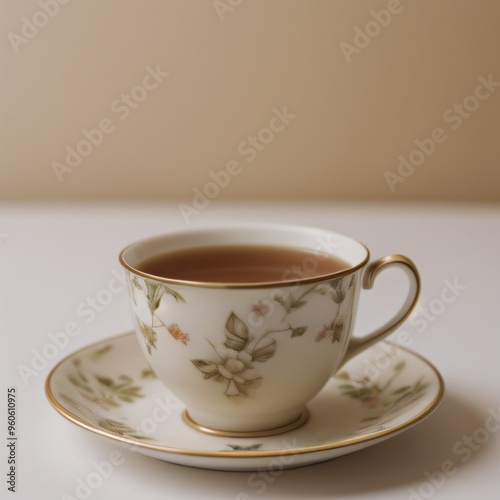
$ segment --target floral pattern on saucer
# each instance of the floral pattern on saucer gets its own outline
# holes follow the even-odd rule
[[[49,400],[56,410],[72,422],[88,430],[129,445],[134,450],[156,458],[178,464],[220,470],[262,470],[279,460],[285,469],[324,461],[375,444],[391,437],[420,422],[436,408],[443,395],[443,382],[438,372],[427,361],[403,348],[395,359],[391,358],[387,368],[368,378],[363,378],[365,366],[361,357],[354,358],[338,376],[332,378],[321,392],[308,405],[311,415],[308,423],[288,433],[260,438],[243,438],[232,441],[225,437],[203,434],[186,425],[181,416],[184,407],[164,387],[151,371],[137,343],[136,335],[131,333],[81,349],[58,364],[47,377],[46,392]],[[380,353],[380,347],[368,349],[365,355],[368,361],[375,360]]]
[[[144,397],[140,392],[141,387],[133,384],[132,378],[127,375],[121,375],[116,379],[102,375],[94,374],[91,376],[84,375],[80,368],[81,360],[77,357],[73,362],[74,371],[68,374],[68,378],[73,385],[78,388],[78,391],[82,397],[106,409],[120,405],[120,401],[130,403],[134,402],[135,398]]]
[[[338,373],[335,378],[342,381],[340,387],[342,394],[354,400],[358,401],[369,410],[370,414],[361,420],[361,425],[368,423],[371,424],[371,429],[383,430],[385,424],[403,408],[407,407],[426,395],[429,384],[420,378],[410,384],[406,383],[396,385],[406,366],[406,361],[400,361],[377,377],[357,376],[345,371]],[[363,431],[367,431],[364,426]]]
[[[75,388],[75,393],[71,397],[61,391],[60,397],[72,408],[82,414],[86,415],[90,422],[117,436],[128,437],[141,440],[152,440],[149,436],[143,434],[135,428],[130,426],[124,421],[118,421],[103,415],[101,410],[108,411],[113,408],[120,408],[124,403],[133,404],[139,398],[144,398],[141,385],[131,376],[127,374],[121,374],[116,377],[96,373],[89,367],[108,355],[112,349],[112,345],[108,344],[101,348],[90,352],[86,355],[74,356],[69,367],[65,374],[65,379]],[[139,378],[156,378],[151,370],[143,369]]]

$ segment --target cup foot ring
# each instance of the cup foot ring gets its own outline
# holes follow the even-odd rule
[[[307,422],[310,415],[309,409],[305,408],[299,417],[295,420],[282,426],[276,427],[271,429],[267,429],[255,431],[245,431],[241,432],[237,431],[229,431],[221,430],[199,424],[192,419],[186,409],[182,413],[182,419],[187,425],[196,430],[210,435],[223,437],[244,438],[256,438],[276,435],[294,430]]]

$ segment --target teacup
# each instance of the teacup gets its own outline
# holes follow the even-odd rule
[[[171,233],[133,243],[121,252],[120,259],[128,278],[130,299],[137,338],[143,353],[159,380],[186,405],[184,420],[201,431],[222,435],[267,435],[287,431],[307,421],[306,403],[318,393],[336,371],[350,359],[389,335],[408,317],[417,300],[420,287],[418,271],[410,260],[400,255],[390,255],[368,264],[369,252],[364,245],[346,236],[324,229],[296,226],[256,224],[251,225],[225,226]],[[262,245],[307,250],[308,258],[297,264],[291,280],[289,272],[281,279],[268,282],[216,282],[194,281],[150,274],[140,269],[144,262],[161,254],[203,248],[211,245]],[[371,333],[361,338],[351,336],[361,286],[369,290],[380,270],[396,267],[406,272],[410,285],[404,305],[389,321]],[[347,263],[344,269],[329,274],[315,275],[309,271],[330,255]]]

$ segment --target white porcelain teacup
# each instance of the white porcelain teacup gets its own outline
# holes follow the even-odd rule
[[[144,354],[159,380],[186,405],[185,420],[202,431],[226,435],[272,434],[295,428],[307,419],[306,403],[315,396],[338,369],[351,358],[386,337],[406,319],[415,305],[420,289],[418,272],[411,260],[399,255],[387,256],[368,264],[369,252],[364,245],[348,237],[324,229],[282,225],[255,224],[217,227],[173,233],[133,243],[121,252],[120,261],[126,271],[137,338]],[[330,254],[347,262],[348,268],[331,274],[262,283],[238,283],[194,282],[151,275],[141,271],[141,262],[161,254],[211,245],[264,245],[305,249],[310,255],[297,267],[311,271],[319,260]],[[361,338],[351,337],[351,331],[361,287],[369,290],[380,270],[392,267],[401,268],[408,277],[410,285],[405,303],[392,319],[372,333]]]

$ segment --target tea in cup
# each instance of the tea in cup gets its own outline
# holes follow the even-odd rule
[[[420,287],[418,271],[410,260],[400,255],[391,255],[369,263],[369,251],[364,245],[351,238],[325,229],[283,225],[252,224],[214,227],[167,234],[133,243],[121,252],[120,261],[127,275],[132,313],[139,345],[153,370],[166,387],[186,405],[184,420],[199,430],[219,435],[244,436],[277,434],[299,426],[307,420],[306,403],[316,395],[343,364],[353,357],[389,335],[408,317],[417,300]],[[370,334],[359,338],[351,335],[361,288],[370,289],[380,271],[395,267],[405,272],[410,284],[405,303],[389,321]]]

